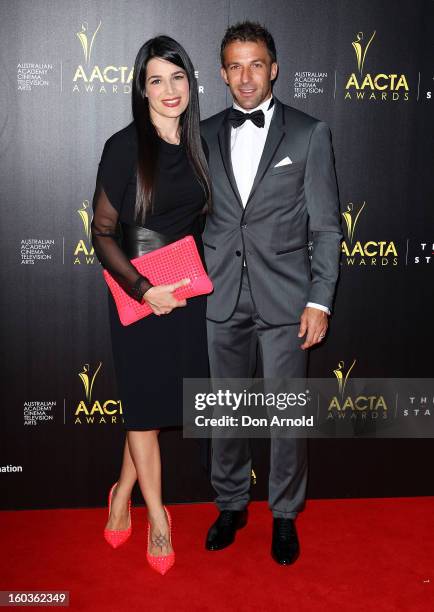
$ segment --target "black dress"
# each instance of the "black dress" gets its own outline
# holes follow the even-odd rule
[[[145,430],[182,425],[182,379],[208,377],[208,365],[206,331],[206,295],[187,299],[187,306],[174,309],[170,314],[159,317],[153,314],[126,327],[120,323],[114,300],[108,290],[109,314],[114,362],[120,398],[122,402],[124,422],[126,430]],[[92,234],[95,251],[104,268],[108,270],[131,296],[137,297],[133,290],[139,275],[123,251],[118,238],[118,222],[135,226],[134,211],[136,191],[137,139],[134,122],[106,141],[99,166],[93,208]],[[147,213],[144,227],[169,236],[193,234],[203,259],[202,243],[198,229],[205,201],[204,193],[192,169],[183,145],[172,145],[159,138],[159,151],[152,213]]]

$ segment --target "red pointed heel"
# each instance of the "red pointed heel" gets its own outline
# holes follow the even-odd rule
[[[110,530],[106,528],[104,530],[104,537],[107,542],[115,549],[117,548],[126,542],[130,536],[132,531],[131,514],[131,498],[128,503],[128,507],[129,519],[130,526],[126,529],[122,530]],[[112,499],[114,488],[118,485],[117,481],[111,488],[109,493],[108,500],[108,516],[110,517]]]
[[[175,562],[175,553],[174,551],[166,555],[154,556],[149,553],[150,536],[151,526],[148,520],[148,539],[147,560],[150,566],[156,571],[162,575],[165,575],[173,566]],[[167,508],[164,505],[164,507],[169,525],[169,541],[172,545],[172,523],[171,516]]]

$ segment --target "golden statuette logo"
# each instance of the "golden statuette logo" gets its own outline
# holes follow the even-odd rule
[[[348,203],[346,211],[341,214],[345,222],[347,230],[348,239],[351,245],[353,243],[354,235],[358,219],[366,204],[364,201],[363,204],[359,210],[354,217],[354,207],[353,203]]]
[[[80,31],[76,33],[77,36],[81,43],[85,59],[85,61],[89,66],[91,57],[92,49],[95,38],[100,28],[102,22],[100,21],[96,29],[91,37],[89,43],[88,23],[83,21]]]
[[[78,375],[82,381],[85,391],[86,400],[90,403],[91,402],[93,386],[97,375],[101,368],[103,362],[99,362],[99,364],[93,375],[94,376],[90,376],[90,365],[87,363],[83,365],[83,371],[78,374]]]
[[[74,265],[85,264],[93,264],[95,259],[94,254],[94,248],[92,244],[91,224],[93,216],[90,210],[90,204],[89,200],[84,200],[82,203],[82,207],[76,211],[79,215],[81,219],[86,239],[80,239],[77,244],[74,251]]]
[[[91,221],[88,210],[90,206],[89,200],[84,200],[82,204],[82,208],[77,210],[77,211],[81,218],[83,223],[85,234],[90,244],[91,242]]]
[[[356,359],[354,359],[353,362],[346,373],[344,371],[345,365],[344,361],[339,361],[337,368],[333,372],[335,375],[338,383],[339,393],[342,399],[344,394],[346,385],[351,372],[356,363]]]
[[[364,64],[366,57],[367,52],[370,45],[375,36],[376,32],[375,30],[366,45],[364,46],[364,32],[358,32],[356,36],[356,40],[351,43],[355,51],[357,61],[358,71],[362,77]]]

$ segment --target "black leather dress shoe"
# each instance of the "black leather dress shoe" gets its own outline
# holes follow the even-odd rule
[[[293,519],[285,518],[273,518],[273,529],[271,555],[276,562],[282,565],[289,565],[295,562],[299,555],[300,550],[299,543],[294,521]]]
[[[219,517],[209,529],[205,545],[206,549],[211,551],[220,550],[225,548],[234,542],[236,531],[247,524],[247,509],[239,511],[235,511],[227,510],[221,511]]]

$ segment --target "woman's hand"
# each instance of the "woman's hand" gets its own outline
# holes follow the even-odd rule
[[[179,300],[173,295],[173,291],[180,287],[190,284],[190,279],[186,278],[176,283],[168,285],[160,285],[152,287],[146,291],[141,302],[143,303],[147,302],[154,314],[158,316],[165,314],[169,314],[174,308],[186,306],[187,302],[186,300]]]

